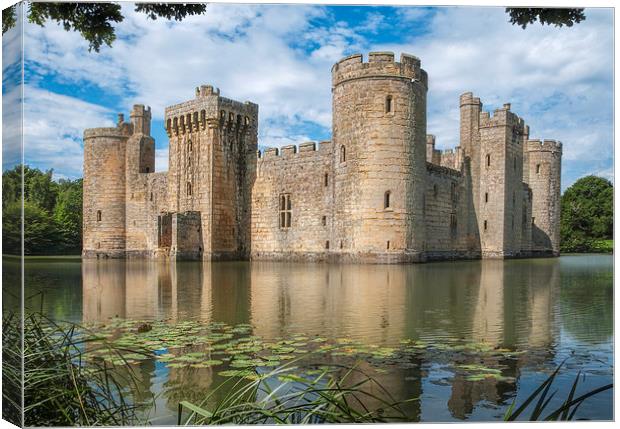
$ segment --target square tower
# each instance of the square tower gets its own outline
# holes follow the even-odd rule
[[[257,139],[258,105],[250,102],[244,103],[221,97],[219,89],[204,85],[196,89],[196,97],[191,100],[165,108],[165,125],[169,138],[168,210],[181,214],[189,212],[199,213],[200,221],[198,227],[192,222],[190,228],[199,228],[199,242],[183,246],[185,252],[193,248],[204,259],[214,259],[246,257],[249,247],[249,224],[251,205],[251,190],[255,174]],[[170,249],[173,256],[179,249],[174,246]]]

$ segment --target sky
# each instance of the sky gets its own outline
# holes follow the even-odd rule
[[[77,178],[82,176],[83,147],[82,136],[85,128],[114,125],[119,111],[127,115],[133,103],[151,105],[153,116],[152,134],[156,141],[156,171],[167,171],[168,141],[163,126],[164,107],[194,98],[194,88],[205,83],[220,88],[223,97],[259,103],[259,146],[276,146],[331,139],[331,65],[346,55],[376,51],[404,52],[418,56],[429,76],[427,107],[427,133],[436,135],[438,149],[456,147],[459,137],[459,94],[470,91],[481,98],[485,110],[491,111],[510,101],[513,110],[530,125],[530,137],[563,141],[562,189],[581,177],[594,174],[613,180],[613,12],[612,8],[586,9],[586,20],[568,29],[533,24],[524,30],[510,24],[503,7],[465,7],[264,5],[209,4],[205,15],[190,17],[183,21],[151,20],[133,11],[133,3],[122,3],[125,20],[116,26],[117,41],[97,53],[88,51],[88,44],[78,33],[68,32],[51,22],[42,27],[32,24],[24,24],[24,123],[25,163],[41,169],[54,169],[54,178]],[[19,30],[15,28],[3,35],[4,143],[7,148],[19,148],[19,69]],[[3,169],[14,162],[6,148]]]

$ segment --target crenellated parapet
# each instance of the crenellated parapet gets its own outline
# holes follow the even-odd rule
[[[257,158],[265,160],[270,160],[288,158],[299,155],[304,156],[310,156],[314,154],[330,154],[333,145],[331,141],[322,141],[317,144],[316,142],[305,142],[298,145],[289,145],[278,148],[272,147],[264,149],[264,151],[257,151]]]
[[[542,140],[538,139],[529,139],[526,144],[526,152],[547,152],[562,155],[562,143],[558,141],[549,139]]]
[[[510,110],[511,108],[510,103],[505,103],[502,108],[496,109],[492,115],[488,112],[484,111],[480,112],[480,128],[498,127],[503,126],[508,127],[512,127],[514,131],[522,135],[525,134],[529,134],[529,127],[527,127],[523,119]]]
[[[467,92],[460,95],[460,107],[469,106],[477,106],[482,109],[482,103],[479,97],[474,97],[473,93],[471,92]]]
[[[83,137],[85,141],[87,139],[98,138],[119,138],[124,139],[129,137],[133,132],[133,126],[129,123],[121,122],[115,127],[104,127],[85,129]]]
[[[169,137],[192,133],[211,128],[216,128],[228,132],[245,133],[256,129],[258,121],[258,105],[247,101],[243,103],[220,96],[220,90],[208,85],[204,85],[195,89],[196,98],[192,100],[167,107],[165,111],[165,128]]]
[[[371,52],[368,56],[368,62],[364,62],[362,54],[357,54],[346,57],[335,64],[332,68],[332,85],[333,87],[352,80],[367,78],[400,78],[420,82],[426,89],[428,86],[428,78],[427,74],[421,67],[420,59],[412,55],[402,53],[400,57],[400,63],[395,61],[394,53],[390,52]]]

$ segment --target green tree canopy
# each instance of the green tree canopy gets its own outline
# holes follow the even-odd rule
[[[77,2],[73,3],[29,2],[26,15],[29,22],[42,26],[48,21],[55,22],[66,30],[79,32],[85,40],[89,42],[89,49],[98,52],[103,44],[111,46],[116,38],[114,24],[122,22],[124,18],[121,12],[121,3],[97,3]],[[146,14],[148,18],[154,20],[159,17],[180,21],[189,15],[203,14],[206,10],[206,3],[200,4],[166,3],[136,3],[134,11]],[[15,5],[3,10],[3,34],[16,25],[16,14]]]
[[[505,8],[510,17],[510,23],[514,25],[516,24],[520,26],[524,29],[529,25],[537,21],[544,25],[553,25],[557,27],[561,27],[565,25],[571,28],[575,23],[579,23],[586,19],[583,8]]]
[[[53,181],[53,170],[43,172],[35,168],[17,166],[11,170],[3,172],[3,191],[2,195],[3,217],[3,252],[10,254],[21,254],[22,218],[24,230],[24,251],[25,255],[48,254],[75,254],[81,252],[82,230],[82,179]],[[22,171],[23,175],[23,211],[22,208]]]
[[[561,243],[563,251],[585,251],[589,250],[594,240],[611,239],[613,235],[613,186],[609,180],[594,176],[588,176],[578,180],[563,193],[561,201]]]

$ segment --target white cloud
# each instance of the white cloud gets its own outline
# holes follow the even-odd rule
[[[58,171],[61,176],[74,178],[82,176],[83,152],[82,139],[84,130],[88,128],[114,125],[112,112],[103,107],[82,101],[72,97],[61,95],[26,85],[25,89],[24,128],[24,162],[29,165],[47,169],[52,168]]]
[[[304,124],[313,123],[327,133],[331,125],[331,65],[341,57],[355,51],[387,50],[411,53],[421,58],[423,66],[429,74],[428,133],[437,134],[439,148],[454,147],[458,142],[458,98],[461,92],[472,91],[481,98],[489,110],[511,101],[514,110],[531,125],[532,137],[553,138],[564,141],[564,157],[568,160],[591,160],[593,165],[611,159],[612,141],[613,18],[609,10],[586,10],[587,20],[570,28],[530,26],[526,30],[510,25],[503,8],[444,8],[434,9],[399,7],[389,21],[401,20],[404,29],[424,23],[425,34],[411,33],[409,41],[395,43],[376,43],[361,36],[361,31],[372,32],[385,25],[385,17],[369,7],[366,19],[356,26],[333,19],[324,8],[312,6],[288,6],[209,4],[206,15],[191,17],[180,23],[162,20],[150,21],[143,15],[133,14],[133,4],[123,3],[126,20],[117,27],[118,38],[111,49],[104,47],[100,54],[90,53],[80,35],[50,24],[43,28],[28,25],[26,51],[34,72],[33,83],[50,76],[69,84],[89,83],[121,99],[125,110],[134,102],[152,105],[155,119],[162,119],[164,106],[193,98],[193,88],[201,84],[216,85],[226,97],[257,102],[260,106],[260,144],[279,146],[317,138],[302,130]],[[51,143],[57,136],[54,127],[39,126],[39,131],[52,133],[45,140]],[[56,125],[70,129],[69,135],[75,135],[76,129],[70,120],[62,124],[54,119]],[[157,153],[158,172],[165,164],[165,150]],[[316,25],[316,18],[322,19],[324,25]],[[77,153],[79,147],[68,145]]]
[[[155,171],[160,172],[167,171],[169,166],[169,152],[168,148],[163,148],[161,149],[156,149],[155,154]]]

